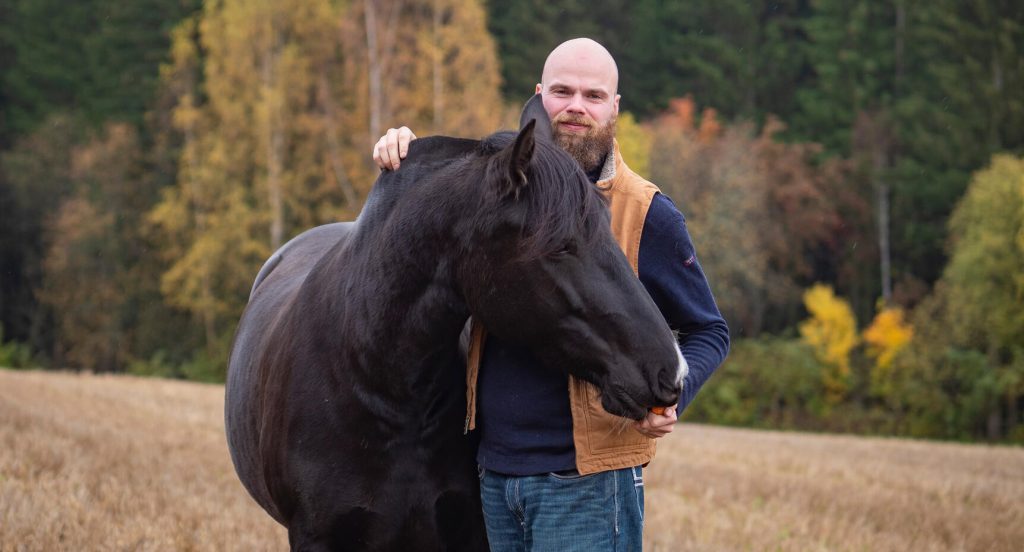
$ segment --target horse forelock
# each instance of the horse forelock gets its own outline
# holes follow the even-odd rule
[[[574,242],[580,247],[587,248],[601,229],[608,227],[605,197],[587,178],[578,163],[559,147],[546,140],[536,140],[533,156],[526,172],[527,184],[514,200],[527,202],[526,217],[524,224],[524,238],[520,244],[520,256],[525,259],[535,258],[555,252],[570,242]],[[480,144],[481,154],[492,155],[510,146],[516,138],[515,132],[499,132],[484,139]]]

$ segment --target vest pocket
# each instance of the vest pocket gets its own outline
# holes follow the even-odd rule
[[[626,450],[643,449],[650,445],[650,439],[636,431],[633,427],[633,420],[613,415],[604,410],[600,401],[600,392],[595,386],[581,381],[585,403],[587,441],[592,454],[601,454]]]

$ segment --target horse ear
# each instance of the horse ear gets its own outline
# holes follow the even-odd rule
[[[535,148],[534,132],[536,125],[536,120],[530,120],[519,132],[514,143],[511,148],[507,168],[507,177],[511,185],[511,192],[517,195],[519,190],[527,184],[526,171],[532,159]]]
[[[535,131],[535,136],[540,139],[544,139],[550,141],[553,139],[550,119],[543,105],[541,94],[536,94],[525,104],[521,114],[519,123],[521,129],[525,128],[528,123],[532,120],[537,122],[537,127]]]

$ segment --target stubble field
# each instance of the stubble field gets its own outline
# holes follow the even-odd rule
[[[1024,449],[743,430],[683,424],[659,445],[658,458],[646,472],[646,549],[658,551],[783,550],[868,550],[873,551],[940,550],[1017,551],[1024,542]],[[0,370],[0,550],[287,550],[286,532],[253,503],[235,477],[223,437],[222,386],[141,378]]]

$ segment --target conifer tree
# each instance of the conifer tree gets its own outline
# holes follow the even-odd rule
[[[626,51],[627,44],[641,38],[630,34],[629,22],[637,8],[636,0],[522,0],[511,2],[500,0],[488,0],[486,4],[488,13],[488,28],[498,44],[501,62],[502,93],[508,102],[520,104],[531,96],[536,83],[540,81],[542,68],[547,55],[555,46],[568,39],[584,36],[592,38],[603,44],[617,59]],[[636,109],[632,104],[627,109]]]
[[[87,88],[92,77],[85,47],[86,38],[96,27],[95,13],[98,0],[86,0],[69,4],[58,0],[15,0],[8,9],[9,17],[0,21],[0,33],[10,49],[10,65],[0,77],[0,86],[6,99],[2,106],[7,124],[14,133],[28,133],[55,111],[70,111],[79,106],[80,91]]]

